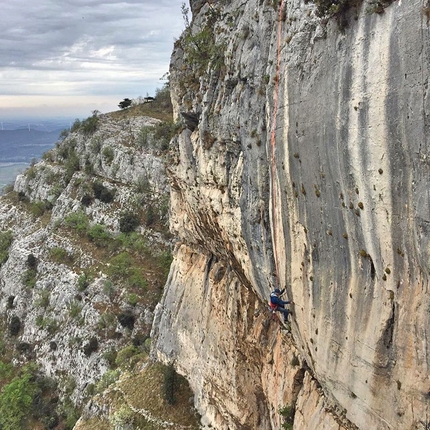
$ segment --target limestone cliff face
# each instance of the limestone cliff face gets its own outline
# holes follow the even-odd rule
[[[173,362],[189,380],[205,422],[219,429],[274,429],[280,427],[279,408],[289,404],[295,411],[294,428],[425,429],[430,424],[429,337],[430,206],[429,107],[428,89],[430,49],[426,1],[417,0],[386,2],[364,2],[341,18],[342,30],[334,19],[319,18],[313,4],[297,0],[274,2],[252,0],[245,2],[191,2],[194,18],[173,52],[171,78],[176,114],[186,120],[187,127],[177,139],[176,161],[170,168],[172,187],[171,227],[180,239],[162,303],[158,307],[153,334],[156,340],[155,354],[162,360]],[[267,312],[267,298],[274,285],[286,286],[288,298],[294,301],[292,337],[281,333]],[[201,55],[201,39],[208,55]]]

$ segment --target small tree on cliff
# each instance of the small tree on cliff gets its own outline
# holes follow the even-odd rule
[[[124,100],[120,102],[118,106],[122,109],[124,109],[130,106],[131,106],[132,102],[132,100],[128,98],[125,98]]]

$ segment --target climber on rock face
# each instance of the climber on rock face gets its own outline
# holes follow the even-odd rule
[[[270,298],[270,306],[272,310],[281,312],[284,316],[284,323],[288,323],[288,316],[290,312],[289,310],[285,308],[285,305],[289,304],[293,304],[295,302],[289,301],[285,301],[281,299],[281,295],[285,292],[285,289],[281,290],[277,288],[271,293]]]

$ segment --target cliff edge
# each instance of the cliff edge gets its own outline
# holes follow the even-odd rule
[[[203,417],[203,425],[221,429],[271,429],[294,425],[294,429],[426,429],[430,425],[429,336],[430,203],[429,144],[429,3],[421,0],[334,2],[237,0],[225,1],[191,1],[192,19],[175,48],[171,65],[171,84],[175,113],[187,126],[173,143],[176,150],[169,169],[171,184],[171,229],[180,239],[162,300],[156,309],[153,354],[186,376],[194,392],[196,406]],[[287,287],[287,297],[294,301],[291,334],[282,332],[267,310],[267,297],[274,287]]]

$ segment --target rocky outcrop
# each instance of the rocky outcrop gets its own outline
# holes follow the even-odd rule
[[[427,3],[419,0],[386,2],[381,7],[371,1],[357,2],[336,19],[320,18],[315,5],[299,0],[268,2],[253,0],[245,2],[192,2],[193,22],[175,46],[170,77],[176,112],[193,112],[199,116],[197,127],[184,130],[176,141],[176,155],[171,166],[172,204],[171,227],[180,239],[162,302],[157,309],[153,335],[156,340],[154,355],[172,364],[187,377],[196,395],[196,404],[206,423],[220,429],[279,429],[282,418],[278,411],[286,406],[294,411],[294,428],[424,429],[429,426],[429,232],[429,107],[428,88],[430,52]],[[292,337],[281,333],[266,311],[268,294],[275,285],[285,286],[293,305]]]
[[[16,179],[13,191],[2,197],[0,204],[0,236],[10,234],[10,248],[2,245],[0,304],[2,331],[2,345],[7,345],[8,357],[16,364],[37,362],[42,372],[58,382],[61,396],[79,407],[94,392],[94,388],[104,373],[111,368],[117,353],[132,343],[139,346],[149,335],[155,304],[163,283],[162,274],[157,258],[172,246],[161,228],[167,219],[167,212],[162,210],[168,199],[169,190],[162,157],[152,144],[142,143],[142,129],[152,140],[154,126],[161,121],[146,117],[115,118],[109,114],[89,119],[97,125],[88,133],[84,123],[44,156],[42,160]],[[151,207],[153,223],[148,222],[147,207]],[[136,231],[136,236],[123,234]],[[124,246],[120,240],[129,240]]]

